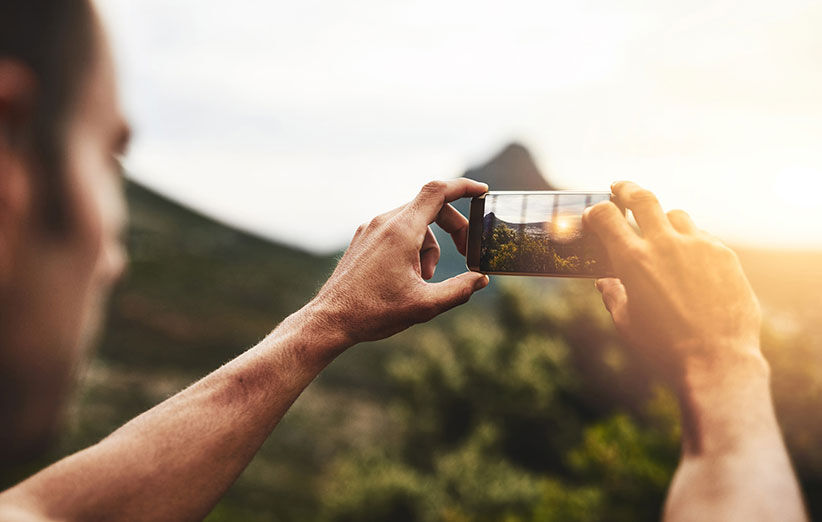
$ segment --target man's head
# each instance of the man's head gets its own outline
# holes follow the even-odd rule
[[[125,148],[129,133],[119,109],[111,54],[96,15],[88,0],[4,0],[0,6],[0,426],[0,458],[17,458],[40,448],[54,429],[73,383],[76,370],[102,319],[102,307],[109,290],[124,266],[125,258],[119,239],[125,218],[118,159]]]

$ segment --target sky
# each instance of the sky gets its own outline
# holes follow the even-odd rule
[[[485,214],[493,212],[497,218],[510,223],[523,223],[548,222],[552,220],[555,204],[558,215],[566,219],[573,217],[580,220],[585,207],[610,199],[607,193],[589,195],[577,194],[570,194],[559,196],[547,194],[514,194],[488,194],[485,199],[484,210]]]
[[[469,167],[484,162],[511,140],[526,144],[550,182],[567,189],[607,190],[612,180],[632,179],[655,191],[666,208],[686,208],[698,224],[732,243],[822,249],[822,30],[822,3],[809,0],[568,1],[368,0],[331,1],[99,0],[117,55],[124,105],[136,131],[127,162],[132,178],[223,221],[314,252],[330,252],[346,245],[357,225],[412,198],[426,180],[458,177]]]

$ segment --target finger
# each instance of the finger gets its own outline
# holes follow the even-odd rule
[[[377,228],[387,223],[398,214],[404,210],[407,205],[403,205],[382,214],[376,216],[368,222],[364,223],[358,227],[352,240],[352,241],[357,239],[367,230]]]
[[[429,298],[432,304],[430,317],[424,318],[427,320],[456,306],[463,304],[468,301],[473,293],[485,287],[489,282],[488,276],[474,272],[466,272],[438,283],[431,283],[427,285],[429,294]]]
[[[609,259],[617,270],[626,258],[626,254],[641,245],[641,240],[630,226],[626,218],[614,203],[605,201],[587,208],[583,214],[583,226],[585,230],[593,231],[599,238],[606,248]]]
[[[623,181],[612,184],[612,191],[620,205],[631,210],[641,230],[644,235],[652,235],[672,230],[672,226],[654,194],[632,182]]]
[[[624,286],[620,280],[616,278],[603,278],[597,280],[596,285],[597,289],[601,292],[604,305],[608,311],[613,316],[619,315],[620,310],[623,309],[627,302],[627,294]]]
[[[694,234],[698,232],[698,229],[688,214],[682,210],[676,209],[667,213],[667,216],[674,229],[683,234]]]
[[[449,204],[447,204],[442,207],[435,220],[438,226],[450,234],[458,251],[465,256],[469,222],[462,214]]]
[[[420,251],[420,257],[421,275],[423,279],[428,280],[433,277],[436,267],[440,257],[440,247],[430,227],[428,227]]]
[[[419,229],[434,222],[440,211],[446,203],[465,197],[474,197],[486,193],[489,187],[485,184],[465,178],[458,178],[445,181],[433,181],[426,184],[419,193],[407,210],[411,212],[414,226]]]

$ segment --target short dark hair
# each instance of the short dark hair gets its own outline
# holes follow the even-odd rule
[[[68,119],[93,58],[94,32],[94,16],[89,0],[1,0],[0,5],[0,58],[16,61],[27,67],[34,76],[37,84],[34,111],[30,120],[31,124],[24,137],[35,173],[35,193],[41,195],[35,202],[43,208],[39,214],[49,230],[62,233],[69,227],[66,191],[65,161],[66,157],[66,128]]]

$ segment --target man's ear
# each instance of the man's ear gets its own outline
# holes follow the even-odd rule
[[[29,68],[18,61],[0,58],[0,139],[16,141],[24,130],[30,124],[33,113],[36,91],[36,82],[33,74]]]
[[[19,241],[24,238],[22,233],[30,210],[31,183],[30,162],[26,160],[26,147],[22,146],[21,141],[26,134],[32,119],[35,95],[36,82],[30,70],[20,63],[10,60],[0,59],[0,288],[6,285],[13,274],[16,254],[20,246]]]

